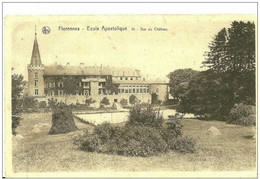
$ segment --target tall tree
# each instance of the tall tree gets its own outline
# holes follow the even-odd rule
[[[185,94],[188,89],[188,85],[190,81],[195,75],[199,73],[199,72],[194,70],[190,68],[186,69],[180,69],[176,70],[173,72],[169,73],[168,77],[170,80],[169,86],[170,88],[170,94],[175,98],[179,100],[181,99],[184,94]]]
[[[23,80],[23,76],[22,75],[14,74],[12,76],[12,134],[15,135],[16,133],[16,129],[19,125],[20,124],[20,120],[22,120],[21,116],[20,116],[22,109],[22,103],[21,94],[23,90],[23,86],[22,84]]]
[[[177,107],[177,112],[187,113],[191,113],[212,119],[225,120],[225,116],[228,116],[229,110],[233,106],[232,99],[233,97],[228,87],[228,85],[223,82],[219,75],[218,75],[211,70],[206,70],[208,71],[203,71],[195,75],[190,81],[188,85],[188,90],[183,94]]]
[[[213,41],[209,44],[209,47],[210,51],[205,53],[206,59],[202,64],[212,70],[218,73],[222,72],[226,70],[226,66],[222,63],[226,61],[227,55],[227,47],[226,49],[227,43],[227,32],[226,28],[223,28],[215,37]]]
[[[216,36],[209,46],[210,50],[206,54],[206,58],[203,64],[214,72],[221,76],[223,81],[229,84],[231,90],[234,97],[234,103],[240,103],[255,104],[255,27],[254,23],[248,22],[247,23],[234,21],[231,26],[227,31],[224,27]]]
[[[228,29],[223,28],[214,38],[213,40],[209,45],[209,51],[205,53],[206,58],[203,64],[208,70],[201,72],[193,77],[185,87],[185,91],[183,89],[180,96],[179,94],[180,102],[176,109],[180,112],[189,113],[194,113],[194,114],[208,117],[212,119],[226,120],[232,107],[237,103],[251,104],[255,104],[255,27],[254,23],[248,22],[247,23],[234,21]],[[178,82],[174,85],[178,86]]]

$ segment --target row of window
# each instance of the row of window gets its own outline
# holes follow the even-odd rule
[[[141,89],[119,89],[119,93],[149,93],[149,89],[145,89],[139,88]],[[88,90],[84,90],[83,93],[79,93],[79,91],[77,90],[75,90],[75,95],[90,95],[90,91]],[[103,89],[99,89],[99,95],[102,94],[110,94],[111,92],[112,91],[108,91]],[[56,93],[60,96],[63,96],[64,95],[63,90],[57,90],[58,93]],[[50,91],[49,95],[54,97],[55,93],[54,91]],[[37,89],[35,89],[35,95],[38,96],[39,92],[39,90]]]
[[[132,89],[119,89],[119,93],[149,93],[150,89],[149,91],[149,88],[145,89],[147,88],[136,88],[138,89],[134,88]]]
[[[83,82],[78,82],[77,85],[79,87],[83,86],[85,88],[89,88],[90,86],[89,82],[85,82],[81,83]],[[54,88],[56,83],[54,82],[49,82],[49,86],[50,88]],[[57,87],[64,87],[64,86],[63,82],[57,82]],[[104,87],[105,86],[105,82],[99,82],[99,86]],[[38,80],[35,80],[35,87],[39,86],[38,85]]]
[[[142,85],[138,86],[132,85],[134,86],[130,86],[126,85],[128,86],[122,86],[124,85],[120,86],[122,85],[119,86],[123,88],[126,87],[128,88],[129,87],[137,88],[135,87],[139,88],[137,87],[144,87],[149,88],[149,86],[147,85]]]
[[[55,86],[55,82],[49,82],[49,86],[50,88],[54,88]],[[64,87],[63,82],[57,82],[57,87]]]
[[[135,80],[133,79],[138,80],[139,80],[139,77],[134,77],[136,78],[132,77],[120,77],[120,80]]]
[[[83,93],[81,93],[77,90],[75,90],[74,95],[88,95],[86,96],[90,95],[90,94],[89,90],[84,90]],[[63,90],[57,90],[57,93],[56,94],[59,96],[63,96],[64,94]],[[55,91],[50,91],[48,95],[50,96],[54,96],[55,94]]]
[[[104,95],[111,94],[112,94],[111,90],[103,89],[99,89],[99,94],[98,92],[99,95],[104,94]]]

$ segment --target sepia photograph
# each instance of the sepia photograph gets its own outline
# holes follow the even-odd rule
[[[158,14],[92,15],[12,15],[4,17],[4,51],[5,115],[4,119],[5,173],[6,177],[130,177],[206,177],[257,177],[257,145],[256,84],[257,14]]]

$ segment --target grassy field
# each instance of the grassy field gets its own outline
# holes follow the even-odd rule
[[[75,172],[102,171],[247,171],[256,170],[256,141],[250,137],[253,135],[252,127],[245,127],[234,125],[227,125],[226,123],[218,121],[204,121],[192,119],[187,119],[183,120],[183,129],[184,135],[190,136],[194,138],[196,142],[196,152],[193,154],[180,154],[171,152],[157,156],[144,158],[140,157],[128,157],[84,152],[77,149],[68,134],[48,135],[49,130],[51,126],[51,113],[46,114],[23,114],[24,119],[16,131],[24,137],[21,141],[17,148],[13,148],[13,170],[16,172],[54,172],[71,171]],[[212,126],[217,127],[223,135],[220,136],[210,136],[207,131]],[[78,128],[92,130],[93,126],[82,123],[75,119],[76,124]],[[40,133],[32,133],[33,127],[40,123],[48,124],[41,128]]]

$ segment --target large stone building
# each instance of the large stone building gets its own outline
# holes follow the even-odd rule
[[[57,99],[57,101],[62,101],[68,104],[74,103],[85,103],[87,98],[96,101],[94,106],[99,106],[101,100],[105,97],[109,98],[110,103],[119,102],[123,99],[129,100],[130,95],[135,95],[140,102],[151,103],[152,93],[156,93],[158,96],[158,100],[165,102],[168,98],[168,84],[159,80],[153,81],[149,81],[142,76],[139,70],[128,68],[123,68],[103,66],[85,66],[84,62],[77,66],[72,66],[68,64],[63,66],[59,65],[45,66],[41,60],[37,39],[36,33],[34,41],[31,62],[28,66],[28,89],[27,94],[34,97],[39,101],[44,101],[48,102],[49,99]]]

